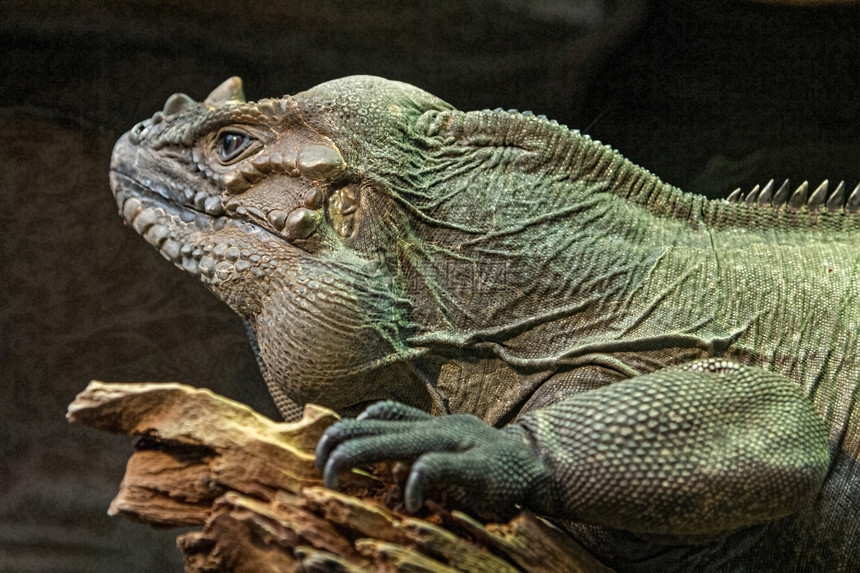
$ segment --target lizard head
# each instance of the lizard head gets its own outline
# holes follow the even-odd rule
[[[623,293],[637,269],[648,269],[654,262],[615,264],[627,227],[635,240],[639,231],[627,223],[660,191],[676,213],[690,213],[690,200],[599,143],[542,116],[501,110],[464,112],[413,86],[364,75],[331,81],[292,96],[246,102],[238,78],[230,78],[200,103],[180,93],[169,97],[163,109],[119,139],[112,155],[111,183],[121,216],[166,258],[201,281],[252,326],[256,334],[267,380],[299,404],[314,402],[346,412],[378,399],[392,399],[440,412],[470,395],[468,384],[493,384],[508,365],[527,378],[534,372],[552,371],[559,362],[547,340],[583,339],[607,328],[599,313],[585,312],[592,305],[605,304],[609,293]],[[500,410],[522,401],[532,386],[508,384],[520,394],[498,401]],[[688,221],[663,221],[656,230],[672,235]]]
[[[380,252],[382,227],[372,223],[374,218],[391,218],[392,208],[368,190],[380,166],[393,172],[409,157],[404,145],[412,121],[427,109],[448,109],[447,104],[414,87],[377,78],[359,77],[330,82],[295,96],[246,102],[240,78],[231,78],[218,87],[201,103],[181,93],[167,98],[164,108],[123,135],[114,146],[109,179],[122,218],[166,258],[201,281],[255,329],[267,376],[275,379],[295,402],[313,401],[339,409],[350,409],[361,395],[361,402],[392,397],[423,407],[420,389],[404,381],[410,374],[403,372],[406,333],[411,327],[408,303],[374,252]],[[367,157],[377,159],[375,169],[368,169]],[[368,149],[363,142],[373,142],[378,153]],[[361,384],[360,393],[343,390]]]

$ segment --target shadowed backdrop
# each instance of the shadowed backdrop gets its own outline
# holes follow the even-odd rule
[[[109,381],[178,381],[208,387],[276,417],[238,319],[198,283],[176,270],[120,221],[108,186],[107,173],[112,144],[125,131],[160,108],[170,93],[184,92],[199,100],[229,75],[242,75],[249,100],[295,92],[350,74],[373,74],[412,83],[465,110],[498,107],[528,109],[585,131],[676,186],[715,197],[773,179],[845,180],[852,187],[860,181],[858,4],[814,9],[744,2],[504,0],[414,2],[204,2],[200,1],[0,2],[0,70],[0,398],[0,571],[180,571],[174,531],[157,531],[105,515],[132,447],[126,440],[66,424],[66,406],[92,377]]]

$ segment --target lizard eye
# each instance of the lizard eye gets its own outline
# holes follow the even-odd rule
[[[244,154],[244,153],[250,146],[253,140],[247,134],[237,131],[223,131],[218,136],[216,140],[216,149],[220,160],[224,165],[234,161]]]

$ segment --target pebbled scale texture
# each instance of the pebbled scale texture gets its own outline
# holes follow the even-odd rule
[[[201,281],[248,324],[266,382],[284,416],[293,418],[305,402],[319,403],[360,418],[334,425],[319,444],[317,462],[332,488],[341,468],[394,457],[413,462],[405,492],[407,507],[416,511],[434,486],[456,492],[467,510],[500,518],[523,507],[547,516],[618,571],[852,571],[860,559],[860,185],[773,182],[714,201],[674,188],[601,143],[539,114],[500,109],[463,112],[411,85],[358,75],[325,83],[293,96],[246,102],[240,79],[231,77],[201,102],[180,93],[117,141],[111,163],[111,184],[120,216],[167,259]]]

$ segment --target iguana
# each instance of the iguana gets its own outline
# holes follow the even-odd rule
[[[417,511],[431,485],[459,493],[465,506],[500,516],[524,507],[553,520],[605,562],[621,571],[843,571],[856,567],[860,556],[860,188],[769,185],[727,202],[682,192],[585,135],[530,112],[491,110],[463,112],[414,86],[360,75],[332,81],[293,96],[246,102],[239,78],[230,78],[200,103],[180,93],[116,142],[109,177],[122,217],[166,258],[199,279],[251,326],[268,386],[286,418],[311,401],[353,416],[332,427],[317,446],[318,463],[329,487],[336,487],[338,470],[381,460],[413,460],[405,488],[406,508]]]

